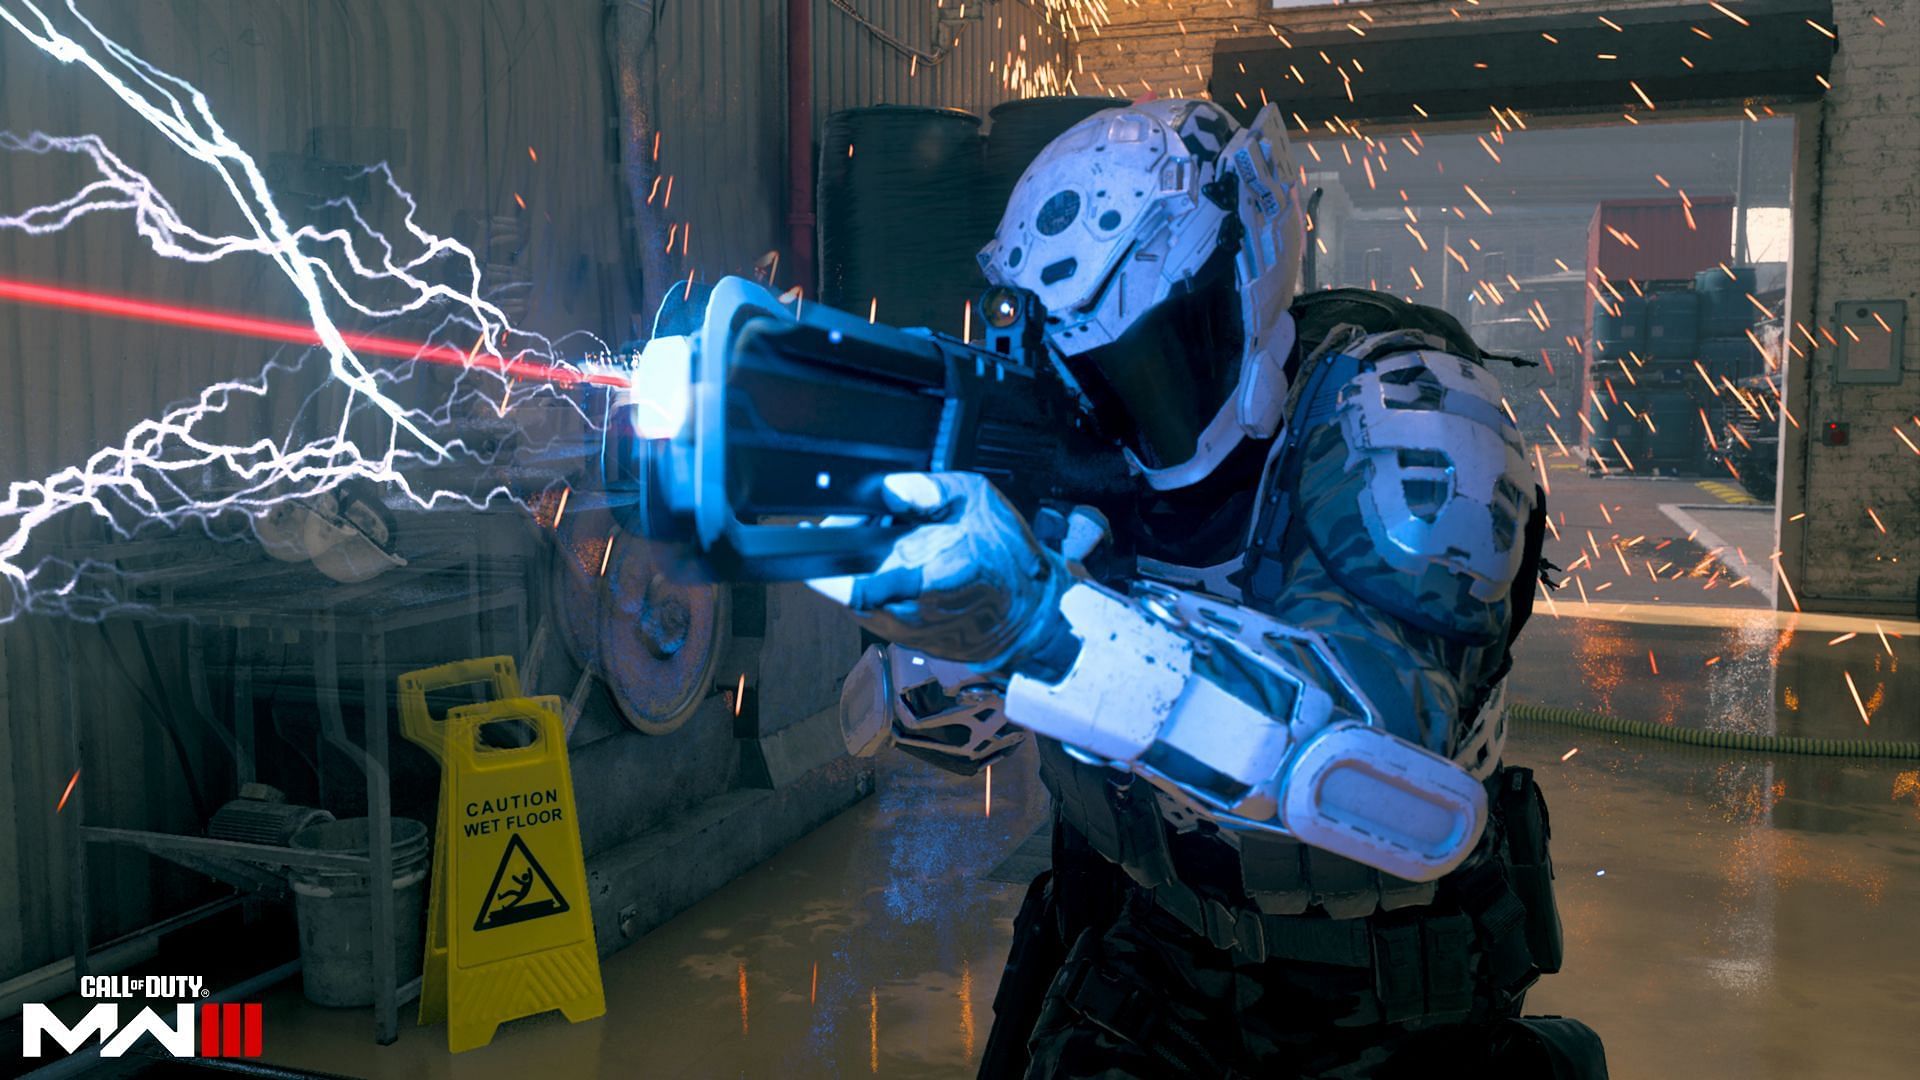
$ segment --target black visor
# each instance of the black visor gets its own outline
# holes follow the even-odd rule
[[[1124,334],[1111,343],[1065,359],[1066,367],[1091,400],[1096,420],[1105,433],[1129,447],[1149,469],[1172,468],[1193,458],[1199,437],[1237,386],[1244,344],[1244,334],[1231,245],[1223,245],[1201,270],[1138,319]]]

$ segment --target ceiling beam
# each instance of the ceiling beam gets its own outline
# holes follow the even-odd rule
[[[1831,0],[1747,0],[1736,8],[1744,26],[1703,3],[1616,11],[1597,5],[1587,13],[1520,14],[1455,23],[1404,26],[1374,25],[1363,38],[1345,30],[1289,35],[1290,47],[1271,35],[1216,40],[1209,89],[1212,98],[1247,121],[1265,100],[1280,100],[1292,119],[1319,131],[1327,123],[1390,125],[1489,119],[1492,106],[1529,115],[1653,115],[1664,109],[1816,99],[1829,72],[1836,41],[1807,24],[1832,27]],[[1598,20],[1604,12],[1619,31]]]

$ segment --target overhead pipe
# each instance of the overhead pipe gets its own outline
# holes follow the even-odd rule
[[[816,265],[813,144],[812,0],[787,0],[787,71],[788,201],[787,223],[789,232],[787,260],[792,272],[787,282],[800,288],[805,297],[815,296]]]
[[[623,245],[630,274],[629,292],[637,307],[635,332],[644,337],[673,276],[662,244],[667,234],[659,214],[648,202],[658,171],[653,152],[658,131],[654,116],[655,103],[650,88],[655,32],[662,14],[658,0],[608,0],[606,42],[611,70],[614,102],[619,122],[619,161],[625,197],[621,206]]]

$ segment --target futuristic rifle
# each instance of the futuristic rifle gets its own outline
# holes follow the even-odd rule
[[[713,286],[703,311],[674,317],[666,308],[633,371],[631,388],[615,395],[603,445],[602,473],[621,526],[692,556],[697,573],[711,579],[781,581],[873,571],[912,522],[893,520],[881,496],[881,478],[902,471],[969,471],[989,477],[1029,518],[1046,505],[1102,502],[1128,489],[1128,471],[1119,449],[1087,427],[1063,385],[1047,377],[1039,319],[1029,299],[1012,290],[990,289],[979,305],[988,340],[983,346],[924,329],[900,330],[810,302],[785,303],[756,283],[728,276]],[[858,524],[816,524],[829,517]]]

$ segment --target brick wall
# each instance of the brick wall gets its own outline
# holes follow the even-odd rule
[[[1909,438],[1920,444],[1920,428],[1911,419],[1920,409],[1920,189],[1920,13],[1920,0],[1833,0],[1840,45],[1831,78],[1833,87],[1820,107],[1817,187],[1811,199],[1795,199],[1815,216],[1813,305],[1806,312],[1819,323],[1831,323],[1837,300],[1905,300],[1909,312],[1900,386],[1836,386],[1831,379],[1835,356],[1829,349],[1792,362],[1811,364],[1810,392],[1799,416],[1812,432],[1829,419],[1851,424],[1851,446],[1827,447],[1806,439],[1804,565],[1801,592],[1840,597],[1887,598],[1912,613],[1920,574],[1920,461],[1891,430],[1903,425]],[[1888,532],[1883,536],[1866,511],[1872,506]]]

